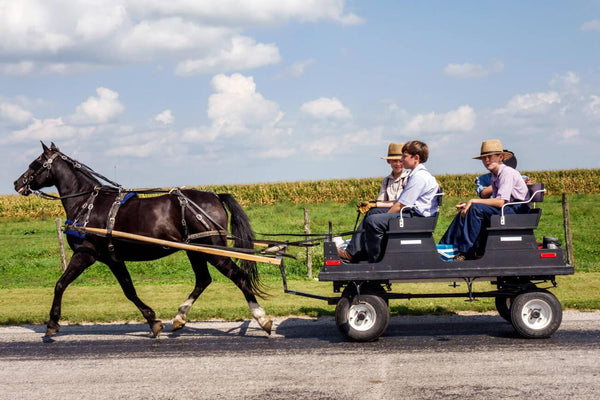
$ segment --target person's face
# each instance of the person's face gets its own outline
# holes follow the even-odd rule
[[[406,152],[403,153],[403,157],[402,159],[404,168],[409,169],[413,169],[418,165],[419,161],[419,156],[417,155],[412,155]]]
[[[503,155],[501,154],[494,154],[490,155],[487,155],[482,158],[482,162],[484,166],[487,170],[492,171],[496,170],[502,163],[503,159]]]
[[[403,163],[402,159],[391,159],[387,161],[391,168],[394,175],[399,175],[403,170]]]

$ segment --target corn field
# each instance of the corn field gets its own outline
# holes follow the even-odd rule
[[[361,179],[347,179],[314,181],[204,186],[198,186],[198,189],[222,193],[226,192],[233,194],[242,206],[253,205],[269,205],[282,202],[288,202],[296,204],[305,204],[331,202],[342,204],[375,198],[379,190],[381,178],[363,178]],[[531,183],[544,182],[548,195],[577,194],[600,194],[600,169],[575,169],[573,170],[541,171],[520,171],[525,175],[530,176]],[[33,196],[24,197],[16,195],[0,195],[0,218],[34,218],[65,217],[61,202],[46,200]],[[474,180],[478,174],[461,174],[459,175],[440,175],[436,176],[446,196],[465,198],[471,198],[474,194]]]

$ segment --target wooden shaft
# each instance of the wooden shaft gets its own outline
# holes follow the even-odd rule
[[[234,251],[218,249],[164,240],[140,235],[113,230],[110,234],[114,237],[118,237],[135,240],[178,249],[200,252],[230,257],[269,264],[274,265],[280,265],[282,261],[278,259],[242,253]],[[109,235],[106,229],[87,227],[78,227],[76,228],[93,233],[104,235]]]
[[[63,272],[67,269],[66,254],[65,247],[64,243],[62,227],[62,223],[60,218],[56,218],[55,221],[57,230],[57,234],[58,240],[61,259],[62,270]]]

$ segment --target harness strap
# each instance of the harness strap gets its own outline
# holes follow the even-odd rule
[[[129,193],[120,190],[114,201],[109,211],[107,222],[107,226],[106,226],[108,241],[109,239],[108,248],[109,252],[114,253],[114,245],[112,241],[112,233],[115,223],[117,214],[121,205],[124,199]]]
[[[169,192],[178,198],[181,208],[181,222],[184,232],[185,243],[188,243],[192,240],[204,237],[217,236],[215,235],[223,236],[227,236],[227,231],[209,216],[203,209],[182,193],[179,188],[174,188]],[[185,214],[188,208],[193,211],[197,211],[194,215],[197,220],[202,224],[207,231],[191,234],[189,233],[189,229],[186,221]],[[203,216],[203,215],[219,229],[214,231]]]
[[[93,193],[92,191],[89,197],[84,203],[81,207],[79,211],[73,221],[73,225],[77,224],[85,211],[85,216],[83,221],[82,226],[85,227],[89,221],[90,216],[93,209],[95,200],[98,195],[101,188],[99,187],[95,187]]]
[[[212,230],[210,231],[195,233],[187,236],[188,241],[192,241],[196,239],[213,236],[227,236],[227,232],[223,230]]]

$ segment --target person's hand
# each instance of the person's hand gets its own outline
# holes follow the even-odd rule
[[[377,202],[375,201],[364,201],[360,203],[359,203],[357,207],[358,211],[359,212],[363,214],[367,213],[370,209],[376,207]]]
[[[467,202],[459,202],[456,206],[457,209],[460,213],[463,218],[466,214],[472,203],[470,200]]]

